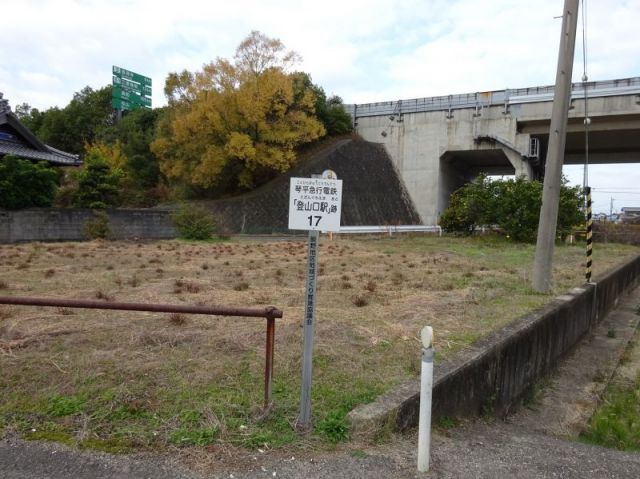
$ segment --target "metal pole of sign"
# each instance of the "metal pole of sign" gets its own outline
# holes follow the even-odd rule
[[[308,270],[307,283],[305,292],[304,329],[303,361],[300,412],[296,426],[296,429],[302,432],[311,430],[311,393],[312,371],[312,359],[315,319],[315,306],[317,271],[317,258],[319,242],[319,232],[315,230],[309,230],[308,257]]]

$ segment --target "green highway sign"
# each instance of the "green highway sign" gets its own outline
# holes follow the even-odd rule
[[[142,92],[144,87],[145,88],[149,88],[151,87],[146,87],[130,80],[120,77],[114,75],[112,78],[113,78],[113,85],[120,85]]]
[[[143,107],[151,108],[151,100],[147,98],[143,98],[142,100],[130,100],[126,98],[112,97],[112,108],[120,110],[131,110]]]
[[[112,97],[112,107],[117,110],[129,110],[133,109],[133,105],[132,105],[127,101],[120,99],[121,98]]]
[[[135,104],[144,106],[151,107],[151,98],[142,95],[141,96],[139,92],[126,88],[117,85],[113,87],[113,92],[112,94],[113,98],[120,98],[121,100],[125,100],[132,104]]]
[[[141,84],[151,86],[152,84],[152,78],[148,77],[142,75],[113,65],[112,71],[114,76],[118,76],[125,79],[128,79]]]
[[[112,70],[112,82],[113,86],[112,93],[112,105],[114,109],[123,110],[129,110],[144,107],[151,108],[152,102],[151,98],[152,92],[152,82],[151,78],[136,73],[113,65]]]

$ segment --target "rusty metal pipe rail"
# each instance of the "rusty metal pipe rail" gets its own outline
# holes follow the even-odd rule
[[[0,304],[12,305],[58,307],[69,308],[114,310],[172,313],[198,314],[224,316],[247,317],[261,317],[267,319],[265,355],[264,416],[269,413],[271,406],[274,348],[275,344],[275,319],[283,318],[283,312],[275,307],[267,307],[262,309],[236,308],[217,306],[196,306],[165,304],[133,303],[74,299],[39,298],[30,297],[0,297]]]

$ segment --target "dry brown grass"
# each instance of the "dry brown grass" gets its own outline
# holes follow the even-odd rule
[[[197,411],[203,421],[212,414],[225,423],[216,427],[221,440],[255,447],[262,440],[274,444],[295,419],[299,386],[307,245],[305,241],[200,243],[169,241],[138,243],[99,241],[50,245],[0,245],[1,282],[2,295],[42,296],[139,302],[264,307],[271,304],[284,310],[284,318],[277,321],[274,395],[278,406],[272,423],[258,425],[251,414],[261,402],[264,341],[264,321],[257,319],[173,315],[168,317],[150,313],[0,306],[0,369],[3,373],[0,391],[0,417],[7,427],[18,427],[10,421],[33,416],[38,404],[54,394],[86,398],[88,417],[103,417],[95,411],[114,411],[134,402],[162,422],[142,427],[142,419],[125,417],[135,447],[146,447],[169,441],[173,432],[187,428],[180,415],[184,409]],[[428,324],[436,331],[438,356],[446,356],[483,334],[548,301],[551,296],[533,294],[529,288],[534,247],[490,240],[420,237],[361,240],[323,238],[320,246],[314,369],[314,387],[318,395],[314,409],[319,424],[331,412],[365,400],[417,373],[419,361],[419,330]],[[557,293],[582,283],[584,261],[582,248],[560,247],[555,262]],[[106,423],[82,423],[74,416],[60,427],[66,432],[108,439],[121,435],[119,418]],[[636,247],[609,245],[594,248],[595,275],[639,251]],[[16,413],[22,398],[31,398],[24,413]]]

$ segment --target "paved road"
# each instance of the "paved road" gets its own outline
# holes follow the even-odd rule
[[[492,478],[564,478],[568,479],[599,478],[640,478],[640,454],[619,452],[530,432],[515,426],[499,422],[485,423],[480,421],[456,428],[448,436],[438,435],[434,437],[431,472],[419,475],[416,471],[415,436],[405,437],[392,444],[358,451],[358,458],[350,451],[339,451],[331,454],[311,455],[301,458],[272,455],[259,455],[255,460],[234,467],[213,465],[206,471],[192,472],[160,457],[135,458],[77,451],[55,444],[0,440],[0,477],[7,479],[130,479],[136,478],[169,479],[235,478],[239,479],[270,478],[310,479],[319,478]]]

